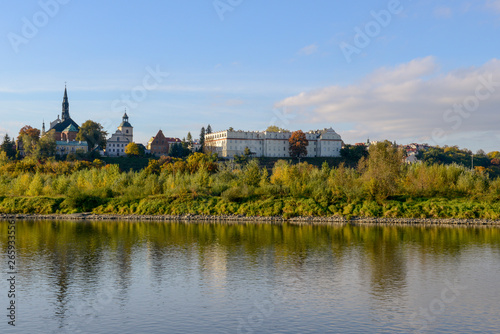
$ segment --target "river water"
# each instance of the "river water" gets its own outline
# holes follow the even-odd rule
[[[332,225],[324,226],[239,223],[82,222],[25,221],[15,223],[16,258],[15,291],[15,327],[8,324],[10,278],[7,258],[8,222],[0,222],[0,245],[4,255],[0,268],[2,275],[0,286],[1,333],[402,333],[489,333],[500,332],[500,227],[375,226]]]

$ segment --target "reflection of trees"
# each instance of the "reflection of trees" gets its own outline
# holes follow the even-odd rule
[[[69,299],[78,297],[82,294],[93,295],[98,290],[109,283],[117,286],[121,290],[119,298],[126,303],[132,280],[132,270],[140,266],[151,273],[157,288],[174,280],[187,285],[193,283],[186,280],[195,272],[197,278],[209,283],[228,284],[227,277],[240,277],[243,272],[246,280],[262,279],[263,272],[270,281],[285,282],[287,274],[310,270],[309,262],[313,262],[314,276],[304,276],[323,289],[328,289],[342,269],[350,265],[355,255],[361,278],[367,282],[375,308],[386,310],[393,306],[387,295],[400,300],[405,291],[408,255],[416,256],[425,266],[426,257],[447,259],[451,256],[459,258],[463,250],[476,245],[493,245],[497,248],[500,243],[500,229],[487,227],[481,228],[451,228],[398,226],[306,225],[237,223],[239,224],[132,222],[18,222],[16,236],[20,262],[19,275],[27,291],[38,288],[40,279],[47,281],[54,296],[54,312],[64,319]],[[7,222],[0,222],[0,247],[5,255],[7,248]]]

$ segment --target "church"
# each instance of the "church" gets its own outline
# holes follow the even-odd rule
[[[50,123],[50,128],[46,133],[45,128],[45,122],[42,126],[42,136],[46,134],[53,135],[56,142],[56,154],[62,156],[71,153],[76,153],[77,151],[86,152],[88,151],[87,141],[75,141],[80,128],[78,124],[70,117],[69,108],[69,104],[66,86],[65,87],[62,105],[62,110],[61,117],[57,116],[57,119]]]
[[[125,149],[128,144],[133,142],[133,127],[129,122],[129,118],[126,112],[125,112],[122,118],[122,122],[119,126],[116,132],[107,140],[106,147],[106,156],[122,156],[126,155]]]
[[[57,119],[50,123],[50,127],[48,132],[52,132],[56,141],[75,141],[77,135],[79,131],[79,125],[70,117],[69,110],[69,104],[66,86],[65,88],[64,95],[62,104],[62,108],[61,119],[58,114]],[[45,124],[43,124],[42,130],[42,134],[46,133],[45,132]]]

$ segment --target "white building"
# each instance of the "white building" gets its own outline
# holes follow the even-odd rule
[[[226,130],[205,135],[205,147],[210,150],[216,153],[221,157],[231,157],[244,154],[245,148],[249,148],[252,153],[257,157],[290,157],[289,152],[289,143],[288,141],[291,136],[292,132],[283,132],[233,131]],[[339,157],[342,144],[341,137],[332,128],[326,129],[320,130],[310,131],[305,134],[309,144],[307,147],[307,157]]]
[[[117,131],[107,140],[106,147],[106,156],[121,156],[125,155],[125,148],[129,143],[133,142],[133,128],[128,121],[129,119],[127,114],[125,113],[122,119],[122,123],[119,126]]]

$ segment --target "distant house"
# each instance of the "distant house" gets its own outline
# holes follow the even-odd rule
[[[414,154],[410,155],[405,158],[405,162],[408,164],[413,164],[419,162],[419,161],[416,156],[417,155]]]
[[[189,148],[192,152],[197,152],[201,149],[201,145],[199,141],[193,141]]]
[[[88,151],[88,145],[86,141],[56,141],[56,154],[60,156],[64,156],[71,153],[78,153],[76,152],[87,153]]]
[[[157,134],[148,141],[146,149],[153,155],[158,156],[164,155],[168,155],[170,147],[170,145],[183,142],[178,138],[165,137],[162,131],[163,130],[159,130]]]
[[[117,131],[107,140],[106,147],[106,155],[111,156],[125,156],[125,148],[129,143],[133,142],[133,128],[129,122],[129,118],[126,111],[122,118],[122,123],[118,127]]]

